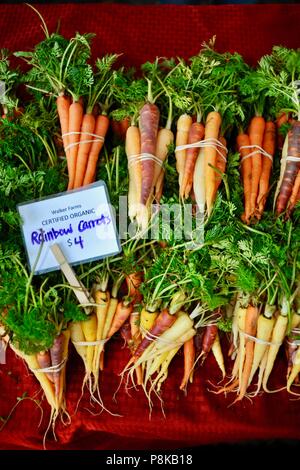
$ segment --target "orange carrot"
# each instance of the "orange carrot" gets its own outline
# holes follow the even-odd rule
[[[107,336],[107,338],[111,338],[122,326],[129,317],[132,311],[133,311],[133,307],[132,303],[128,304],[125,304],[123,300],[118,303],[115,315],[114,316],[109,330]]]
[[[242,178],[244,190],[244,201],[245,215],[245,219],[247,223],[249,222],[251,213],[250,208],[251,180],[252,178],[252,164],[251,157],[247,157],[251,152],[250,148],[241,148],[250,146],[249,136],[244,133],[240,133],[237,137],[237,142],[238,150],[240,154],[242,162],[241,163],[241,168]]]
[[[256,334],[258,315],[258,308],[253,306],[250,303],[247,308],[245,322],[245,361],[243,367],[241,382],[239,385],[239,395],[235,401],[239,401],[242,400],[246,393],[247,388],[252,366],[254,355],[254,341],[246,335],[256,336]]]
[[[288,215],[290,215],[294,208],[296,204],[299,200],[300,194],[300,170],[299,168],[298,172],[293,188],[291,196],[289,200],[288,209]]]
[[[141,299],[141,294],[139,290],[139,288],[142,282],[143,277],[141,271],[137,271],[139,272],[134,272],[126,276],[126,282],[128,290],[128,296],[132,299],[133,303],[135,302],[139,302]]]
[[[272,167],[272,160],[264,155],[262,161],[262,170],[259,185],[259,190],[257,199],[258,211],[259,214],[262,215],[266,201],[269,189],[269,183],[270,175]],[[276,139],[276,131],[275,124],[271,121],[266,121],[263,141],[262,148],[273,158],[275,153]]]
[[[296,121],[290,130],[288,134],[288,157],[296,158],[296,161],[287,160],[284,174],[280,189],[279,195],[276,202],[276,211],[277,215],[281,214],[285,210],[287,206],[288,201],[292,193],[293,186],[297,175],[300,168],[300,121]]]
[[[250,215],[252,216],[255,212],[257,198],[258,194],[259,184],[261,176],[262,170],[262,159],[261,154],[257,148],[253,147],[250,152],[257,152],[251,157],[252,163],[252,177],[251,182],[250,205]],[[254,116],[251,120],[248,132],[249,135],[250,145],[262,147],[265,125],[265,119],[261,116]]]
[[[78,150],[78,144],[80,140],[80,133],[83,115],[83,105],[78,101],[72,103],[69,108],[69,145],[69,151],[67,155],[68,165],[69,179],[68,190],[73,189],[74,185],[76,169]]]
[[[277,134],[277,146],[279,150],[282,150],[284,142],[284,137],[280,132],[280,127],[288,122],[288,115],[287,113],[283,113],[279,115],[276,120]]]
[[[125,118],[120,121],[120,136],[123,141],[125,140],[127,130],[130,125],[130,120],[129,118]]]
[[[193,337],[184,343],[184,373],[181,384],[180,385],[180,390],[184,390],[186,388],[188,381],[192,379],[192,374],[195,358],[195,350],[194,339]]]
[[[206,202],[208,217],[211,213],[213,202],[213,197],[215,189],[215,185],[216,173],[212,167],[216,167],[216,157],[217,153],[212,140],[212,146],[207,146],[204,153],[205,159],[205,167],[206,189]],[[222,120],[219,112],[213,111],[208,114],[206,119],[205,126],[205,132],[204,139],[218,139],[219,134]]]
[[[93,137],[94,141],[91,146],[89,154],[88,159],[87,165],[83,182],[83,186],[91,183],[95,181],[96,171],[97,164],[100,152],[103,146],[105,137],[109,126],[109,118],[105,115],[101,115],[97,116],[94,130],[94,134],[100,137],[100,139]]]
[[[68,147],[69,142],[69,138],[68,134],[69,130],[69,110],[71,102],[71,98],[64,95],[59,95],[57,98],[56,102],[57,110],[59,118],[64,149]],[[69,167],[70,163],[70,159],[67,158],[68,170],[69,175],[70,171]],[[66,150],[65,150],[66,154],[67,157],[70,151]]]
[[[183,197],[188,198],[189,195],[192,188],[194,170],[198,154],[199,154],[199,148],[196,147],[187,149],[186,154],[185,164],[181,187],[180,192],[180,197],[183,198]],[[192,144],[202,140],[204,135],[204,128],[203,124],[198,122],[194,122],[191,126],[189,130],[188,139],[188,144]]]
[[[187,114],[182,114],[179,118],[177,122],[176,143],[176,148],[182,145],[186,145],[188,143],[188,139],[189,131],[193,121],[191,116]],[[184,171],[186,156],[186,150],[179,150],[175,152],[176,162],[176,169],[178,173],[179,179],[179,189],[181,192],[183,173],[184,175]]]
[[[92,145],[93,136],[95,125],[95,116],[92,114],[85,114],[83,117],[81,128],[80,142],[78,152],[76,164],[75,178],[73,188],[78,188],[82,186],[86,170],[89,153]]]

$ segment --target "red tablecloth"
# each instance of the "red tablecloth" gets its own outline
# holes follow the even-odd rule
[[[156,399],[151,421],[149,419],[147,401],[142,391],[131,391],[130,398],[121,387],[116,404],[112,400],[112,396],[119,383],[119,373],[128,360],[128,350],[122,350],[120,341],[114,339],[107,349],[106,368],[100,380],[101,393],[106,407],[123,417],[113,416],[105,412],[98,416],[91,415],[100,410],[91,406],[86,392],[69,426],[57,423],[57,443],[49,436],[47,447],[53,449],[166,449],[220,442],[229,442],[254,439],[289,438],[300,439],[300,403],[293,400],[284,392],[256,397],[252,403],[246,399],[241,403],[228,408],[233,399],[231,394],[226,398],[212,394],[209,390],[208,379],[215,383],[220,379],[219,372],[213,358],[209,357],[204,367],[196,371],[194,383],[186,397],[177,390],[181,379],[180,356],[176,357],[170,368],[170,375],[163,389],[164,406],[166,418],[161,414],[160,403]],[[124,53],[122,60],[127,65],[138,65],[146,60],[152,60],[157,56],[180,56],[187,57],[198,52],[202,42],[217,34],[217,46],[220,51],[238,51],[252,64],[263,54],[270,52],[272,45],[281,44],[290,47],[299,47],[300,5],[220,6],[195,7],[191,6],[131,6],[100,4],[89,4],[83,5],[67,4],[62,5],[42,5],[38,7],[45,19],[51,32],[56,26],[57,20],[61,18],[61,33],[70,36],[77,32],[97,32],[93,48],[95,55],[110,52]],[[0,449],[42,449],[42,436],[50,414],[47,405],[43,401],[44,419],[39,429],[40,411],[33,402],[26,400],[19,404],[0,436]],[[0,5],[0,46],[16,50],[26,50],[42,39],[40,21],[27,6]],[[33,376],[28,373],[21,360],[15,358],[12,352],[8,350],[7,365],[0,367],[0,416],[7,416],[17,398],[25,392],[32,397],[39,388]],[[79,359],[71,349],[67,372],[68,391],[67,396],[68,407],[72,416],[80,395],[83,368]],[[270,383],[270,388],[284,384],[285,370],[283,352],[274,369]]]

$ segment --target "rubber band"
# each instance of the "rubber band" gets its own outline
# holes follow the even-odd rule
[[[144,333],[145,336],[143,337],[151,341],[156,340],[171,346],[178,346],[184,344],[182,341],[170,341],[163,338],[159,336],[154,335],[143,327],[140,326],[140,329],[142,333]]]
[[[286,161],[296,162],[300,162],[300,157],[291,156],[287,156],[286,159]]]
[[[84,134],[91,137],[96,137],[93,139],[88,139],[81,141],[71,143],[66,146],[64,150],[66,152],[70,149],[78,145],[82,144],[98,142],[104,142],[105,140],[103,136],[88,132],[74,131],[72,132],[70,132],[62,134],[62,138],[71,135],[80,135]]]
[[[247,338],[259,344],[269,345],[270,346],[274,345],[275,346],[279,346],[283,343],[281,342],[272,342],[268,341],[258,338],[255,337],[251,335],[246,333],[243,331],[239,329],[240,334],[241,334]]]
[[[80,132],[74,131],[72,132],[70,132],[62,134],[62,138],[63,137],[71,135],[79,135],[84,134],[89,136],[98,138],[104,141],[104,137],[103,136],[88,132],[84,132],[78,131]]]
[[[59,364],[51,366],[44,368],[30,369],[34,372],[47,373],[56,373],[60,372],[63,368],[65,364],[67,359],[65,357]]]
[[[163,167],[163,163],[159,158],[152,154],[148,153],[142,153],[140,154],[132,155],[128,157],[128,168],[129,168],[133,165],[141,161],[145,161],[149,160],[153,161],[159,165],[161,167]]]
[[[300,340],[294,340],[292,341],[286,340],[286,343],[290,345],[291,346],[299,346],[300,344]]]
[[[248,158],[259,153],[268,158],[273,162],[273,156],[267,152],[261,147],[258,145],[244,145],[239,148],[239,150],[243,149],[247,149],[252,148],[257,149],[247,155],[243,156],[241,160],[241,163]]]
[[[222,159],[227,163],[227,159],[219,149],[218,147],[219,147],[224,150],[227,154],[228,153],[228,149],[217,139],[213,138],[207,138],[209,139],[204,139],[200,141],[194,142],[194,143],[177,146],[175,149],[175,152],[191,148],[201,148],[210,147],[215,148],[215,149]]]
[[[131,316],[139,316],[140,314],[140,312],[136,311],[138,312],[133,312],[132,311]]]
[[[105,344],[110,338],[105,338],[107,339],[92,341],[72,341],[72,343],[76,346],[96,346]]]

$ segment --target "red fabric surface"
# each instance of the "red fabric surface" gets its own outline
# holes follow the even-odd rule
[[[106,369],[100,380],[101,394],[105,404],[110,410],[123,416],[112,416],[106,412],[94,417],[88,410],[95,412],[100,410],[91,406],[86,391],[75,415],[74,410],[80,394],[84,368],[72,348],[67,368],[67,404],[72,417],[72,425],[57,424],[57,442],[49,435],[47,449],[167,449],[211,443],[258,439],[287,438],[300,439],[300,405],[284,392],[256,397],[252,403],[247,400],[228,408],[233,399],[231,394],[226,398],[212,394],[209,390],[208,379],[215,383],[221,378],[215,362],[210,356],[204,367],[196,370],[194,383],[190,386],[188,395],[184,396],[178,389],[181,379],[182,367],[182,357],[176,357],[171,365],[169,377],[163,388],[165,419],[162,414],[159,401],[154,399],[153,419],[149,420],[147,401],[142,391],[132,391],[129,397],[121,387],[116,404],[111,400],[119,382],[118,375],[128,360],[128,351],[121,349],[120,340],[112,340],[106,350]],[[299,47],[299,31],[300,5],[194,6],[133,6],[98,4],[42,5],[38,6],[51,32],[61,18],[61,32],[70,37],[76,32],[97,32],[93,49],[95,55],[110,52],[124,53],[123,64],[137,66],[144,61],[154,59],[156,55],[188,57],[198,52],[202,42],[217,34],[217,46],[220,51],[238,51],[252,64],[263,54],[270,52],[272,45],[281,44],[290,47]],[[31,401],[27,400],[20,403],[0,435],[0,449],[42,449],[42,436],[49,420],[49,408],[43,400],[44,418],[39,429],[40,411]],[[6,47],[12,50],[26,50],[43,38],[38,18],[26,5],[0,5],[0,47]],[[0,365],[0,416],[7,416],[18,397],[26,392],[31,396],[40,389],[33,376],[29,374],[21,360],[15,358],[13,352],[8,350],[7,365]],[[270,379],[270,389],[284,385],[285,377],[285,364],[282,351]]]

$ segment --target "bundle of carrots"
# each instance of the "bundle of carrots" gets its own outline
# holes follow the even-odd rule
[[[164,128],[159,128],[160,115],[160,111],[152,96],[151,89],[149,84],[148,101],[139,109],[139,126],[137,127],[134,122],[128,127],[126,134],[125,148],[128,160],[129,183],[128,200],[128,210],[130,219],[136,221],[143,231],[147,228],[148,223],[151,216],[151,205],[154,200],[159,203],[163,192],[164,172],[164,164],[169,152],[169,146],[174,142],[174,136],[171,129],[172,117],[172,108],[170,100],[169,116],[166,124]]]
[[[248,225],[252,219],[260,219],[263,213],[270,188],[270,179],[274,156],[276,148],[276,127],[274,121],[267,121],[261,116],[254,116],[250,122],[247,133],[240,132],[237,137],[237,145],[241,158],[241,172],[244,191],[244,213],[242,218]]]
[[[103,146],[105,137],[109,126],[109,118],[104,114],[97,114],[97,108],[86,108],[85,113],[81,100],[71,102],[70,98],[64,95],[60,95],[56,101],[58,114],[60,121],[63,143],[67,160],[68,174],[69,179],[68,190],[79,188],[95,181],[96,175],[97,164],[100,152]]]
[[[206,118],[205,126],[197,119],[194,123],[191,116],[187,114],[182,114],[177,121],[176,146],[176,166],[179,177],[179,194],[182,199],[188,199],[192,190],[200,213],[205,214],[205,209],[210,216],[217,191],[222,180],[221,175],[226,171],[226,157],[227,151],[225,138],[219,134],[222,120],[220,113],[216,111],[210,111]]]
[[[99,404],[103,406],[99,390],[99,373],[104,367],[104,356],[105,344],[111,339],[114,334],[118,332],[133,312],[134,305],[137,300],[136,293],[141,281],[140,274],[134,273],[125,277],[128,288],[128,295],[124,296],[120,301],[118,298],[118,291],[124,276],[119,277],[110,291],[108,288],[108,276],[104,275],[102,279],[99,283],[94,285],[92,293],[95,302],[95,306],[91,314],[88,315],[86,320],[78,322],[72,322],[70,325],[71,339],[78,353],[81,357],[84,363],[85,369],[85,376],[83,382],[83,387],[87,382],[92,399]],[[98,394],[98,399],[94,396],[96,391]]]
[[[95,63],[95,73],[89,62],[91,55],[91,41],[93,34],[76,35],[69,40],[56,33],[50,35],[45,22],[38,11],[32,5],[31,8],[39,15],[46,38],[36,46],[33,52],[18,52],[14,54],[24,59],[32,68],[27,72],[26,84],[32,93],[42,93],[56,97],[56,104],[61,130],[61,135],[67,162],[68,180],[68,190],[75,189],[95,181],[99,154],[103,146],[110,122],[107,113],[110,106],[109,89],[113,77],[111,67],[119,55],[111,54],[97,59]],[[51,61],[47,60],[51,55]]]
[[[49,425],[44,435],[44,446],[48,430],[52,425],[53,432],[56,420],[60,415],[63,421],[63,415],[65,414],[70,422],[70,417],[66,409],[65,395],[66,385],[66,364],[68,357],[68,348],[70,335],[70,331],[66,329],[59,334],[55,339],[52,347],[46,351],[41,351],[36,354],[26,354],[11,343],[9,344],[17,356],[24,360],[30,370],[34,375],[40,384],[47,400],[51,408],[51,412]]]

